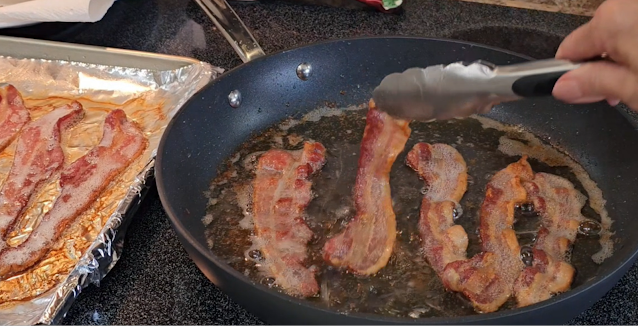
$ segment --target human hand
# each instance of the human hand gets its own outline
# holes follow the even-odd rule
[[[607,0],[597,9],[591,21],[575,30],[563,40],[556,54],[556,59],[565,59],[573,61],[581,61],[606,54],[612,62],[602,61],[584,64],[579,68],[567,73],[560,78],[553,89],[554,98],[570,103],[588,103],[600,101],[606,99],[610,104],[615,106],[621,101],[634,110],[638,111],[638,0]]]

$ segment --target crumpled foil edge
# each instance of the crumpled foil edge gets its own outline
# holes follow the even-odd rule
[[[154,174],[155,154],[143,170],[136,178],[135,182],[130,187],[126,196],[104,226],[99,235],[95,241],[80,260],[78,264],[65,281],[58,285],[53,298],[43,313],[38,323],[47,324],[59,324],[83,289],[92,284],[99,286],[100,282],[119,260],[122,253],[127,229],[138,207],[154,180]]]

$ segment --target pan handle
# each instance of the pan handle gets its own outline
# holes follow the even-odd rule
[[[263,50],[245,25],[235,12],[229,5],[226,0],[195,0],[211,19],[213,22],[243,61],[247,62],[266,55]]]

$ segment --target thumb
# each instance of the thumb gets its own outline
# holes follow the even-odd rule
[[[627,105],[634,110],[638,111],[638,76],[634,75],[629,69],[613,63],[607,62],[597,62],[585,64],[579,68],[567,73],[560,78],[554,87],[553,92],[554,97],[565,102],[572,103],[589,103],[607,99],[611,104],[619,100]]]

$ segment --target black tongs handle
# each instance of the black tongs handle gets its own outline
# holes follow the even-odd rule
[[[566,73],[579,67],[584,63],[609,60],[604,55],[594,58],[576,63],[564,60],[557,60],[553,59],[529,62],[521,64],[513,65],[504,67],[506,73],[513,68],[512,72],[522,75],[512,83],[512,91],[517,95],[523,97],[532,97],[551,96],[554,87],[559,78]],[[540,66],[538,63],[542,63]]]

